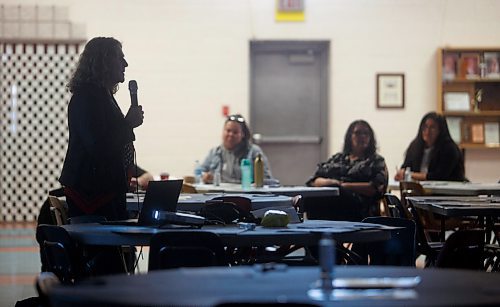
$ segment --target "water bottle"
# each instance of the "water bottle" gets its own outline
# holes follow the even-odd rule
[[[320,281],[322,289],[333,289],[333,269],[335,261],[336,254],[335,253],[335,242],[329,233],[324,233],[322,237],[319,242],[319,259],[321,272]]]
[[[406,167],[404,173],[404,181],[412,181],[411,167],[410,169],[410,167]]]
[[[196,160],[195,163],[194,175],[195,179],[195,184],[201,184],[202,182],[202,168],[198,160]]]
[[[250,189],[252,180],[252,168],[251,163],[249,159],[243,159],[242,158],[240,167],[241,171],[241,181],[242,187],[245,191],[246,190]]]
[[[255,187],[263,187],[264,181],[264,167],[262,157],[260,153],[259,153],[255,159],[254,162],[254,179]]]
[[[217,168],[214,173],[213,184],[216,186],[220,186],[221,180],[221,172],[219,168]]]

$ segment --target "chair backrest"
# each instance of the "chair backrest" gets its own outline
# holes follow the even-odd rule
[[[424,225],[422,221],[422,218],[419,213],[410,200],[406,201],[408,211],[411,215],[411,219],[415,222],[416,230],[416,247],[417,253],[426,255],[426,256],[430,257],[433,252],[431,247],[429,244],[430,240],[426,234]],[[431,264],[435,259],[429,259]]]
[[[299,194],[292,197],[292,204],[295,210],[296,211],[300,221],[302,222],[303,221],[305,216],[304,199],[302,195]]]
[[[436,267],[445,268],[456,268],[478,270],[483,270],[484,266],[483,262],[484,258],[484,253],[485,231],[482,229],[468,229],[466,230],[459,230],[451,234],[447,239],[437,258],[435,265]]]
[[[391,239],[387,241],[370,243],[366,245],[371,265],[384,265],[407,266],[415,266],[415,255],[416,251],[415,234],[415,223],[411,220],[403,218],[383,217],[368,217],[363,220],[363,222],[372,223],[390,226],[401,227],[400,229],[396,229],[391,232]]]
[[[79,277],[81,272],[79,269],[80,257],[76,250],[76,247],[72,239],[65,229],[61,227],[53,225],[40,225],[37,227],[36,236],[37,240],[41,247],[42,256],[46,262],[45,268],[56,275],[62,283],[72,283]]]
[[[383,199],[388,209],[389,216],[395,218],[402,218],[407,219],[411,217],[409,212],[407,208],[403,206],[403,205],[398,197],[390,193],[385,193]]]
[[[192,184],[184,182],[182,186],[181,193],[188,193],[193,194],[197,193],[197,191],[195,187]]]
[[[51,290],[56,285],[60,284],[60,280],[58,278],[54,273],[50,272],[41,272],[37,277],[35,283],[36,288],[40,301],[42,307],[46,307],[51,306],[49,300],[49,294]]]
[[[401,196],[402,199],[407,196],[421,196],[425,195],[425,191],[423,187],[420,183],[412,181],[401,181],[399,182],[400,186]]]
[[[57,225],[63,225],[68,224],[68,210],[67,208],[60,199],[54,196],[49,195],[48,198],[50,205],[50,209],[53,215]]]
[[[228,263],[223,245],[218,235],[210,232],[196,231],[174,231],[170,232],[157,233],[153,236],[150,243],[149,260],[148,270],[153,270],[174,268],[183,267],[221,266],[227,266]]]

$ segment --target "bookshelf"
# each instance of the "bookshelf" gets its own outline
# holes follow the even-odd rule
[[[437,92],[438,96],[437,111],[446,117],[453,138],[462,149],[472,148],[477,149],[500,150],[500,47],[496,48],[447,48],[438,48],[438,81]]]

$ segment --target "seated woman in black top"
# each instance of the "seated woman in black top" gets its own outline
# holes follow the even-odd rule
[[[319,164],[315,173],[307,182],[307,186],[340,186],[340,197],[330,199],[329,208],[316,218],[327,218],[339,220],[346,220],[359,221],[368,216],[379,215],[379,199],[386,190],[388,178],[387,169],[384,158],[376,153],[376,142],[373,130],[365,120],[356,120],[350,124],[345,136],[343,151],[336,154],[327,161]]]
[[[418,133],[407,149],[405,160],[400,170],[396,173],[395,180],[399,181],[404,180],[404,172],[405,168],[410,167],[412,180],[416,180],[420,181],[427,180],[460,181],[466,181],[465,174],[463,157],[461,151],[452,139],[450,135],[446,121],[444,117],[434,112],[430,112],[423,117],[420,123]]]

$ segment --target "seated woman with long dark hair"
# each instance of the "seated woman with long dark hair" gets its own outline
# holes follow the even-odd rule
[[[340,196],[329,200],[317,201],[317,205],[321,212],[312,217],[316,218],[359,221],[366,217],[379,215],[379,200],[386,190],[388,178],[387,169],[384,158],[376,153],[376,140],[371,126],[365,120],[356,120],[350,124],[345,135],[343,151],[334,155],[325,162],[319,164],[313,176],[305,183],[309,186],[338,186],[340,190]],[[311,211],[315,211],[315,204],[311,203]]]
[[[395,180],[399,181],[404,180],[404,171],[408,166],[411,170],[411,179],[420,181],[427,180],[460,181],[466,181],[464,166],[464,161],[462,153],[450,135],[446,121],[444,117],[434,112],[430,112],[423,117],[420,123],[418,132],[416,137],[410,144],[407,150],[404,162],[400,169],[395,176]]]

